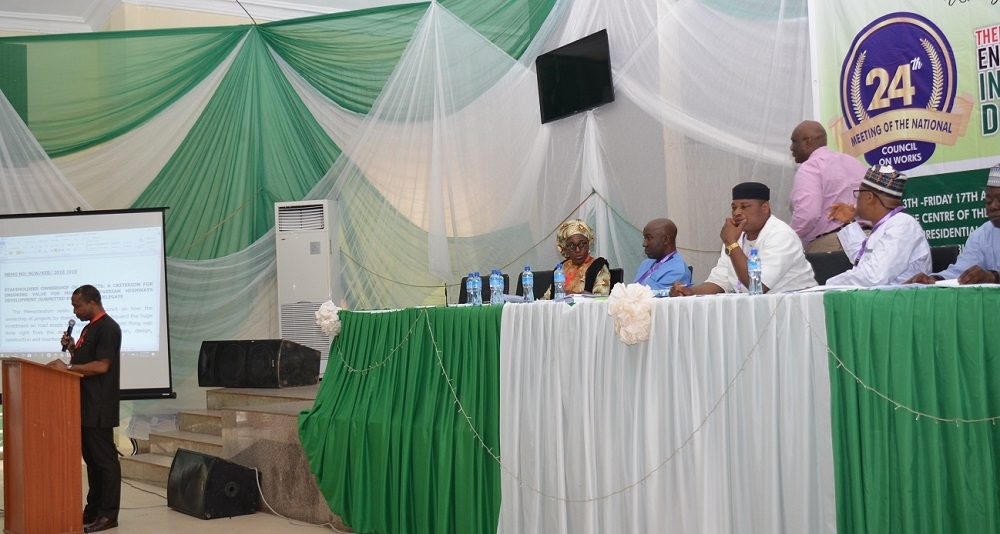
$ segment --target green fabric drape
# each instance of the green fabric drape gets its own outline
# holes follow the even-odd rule
[[[990,422],[939,422],[932,418],[976,420],[1000,417],[1000,334],[996,314],[1000,307],[1000,290],[977,288],[927,288],[891,291],[838,292],[825,294],[826,319],[831,358],[830,366],[838,529],[844,533],[883,533],[1000,532],[1000,467],[1000,427]],[[857,383],[848,370],[871,388],[892,400],[887,400]],[[920,416],[896,404],[926,415]],[[840,369],[836,357],[844,363]]]
[[[298,73],[320,92],[346,109],[359,113],[368,112],[391,74],[429,4],[425,2],[359,11],[265,24],[260,27],[261,33],[269,45]]]
[[[27,61],[22,64],[0,65],[0,78],[26,78],[26,107],[17,111],[50,157],[63,156],[110,140],[140,125],[183,96],[215,69],[246,34],[248,26],[230,27],[1,38],[4,46],[24,46],[27,51]]]
[[[282,74],[256,28],[251,28],[246,40],[215,94],[189,134],[161,172],[133,204],[134,208],[168,206],[166,243],[168,256],[187,259],[209,259],[224,256],[244,249],[273,227],[273,202],[299,200],[320,180],[340,154],[340,150],[325,133]]]
[[[439,0],[440,4],[512,57],[516,59],[521,57],[550,13],[555,4],[555,0],[486,1],[480,0]]]
[[[311,469],[332,510],[357,532],[459,534],[496,532],[500,506],[499,466],[471,429],[466,414],[488,448],[499,456],[499,353],[500,307],[412,309],[380,313],[340,312],[342,331],[331,347],[330,358],[314,407],[299,416],[299,435]],[[454,386],[460,404],[455,401],[448,379]]]

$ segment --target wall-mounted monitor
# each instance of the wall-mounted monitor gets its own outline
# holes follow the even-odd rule
[[[583,38],[538,56],[535,61],[538,86],[541,120],[543,124],[603,105],[614,101],[614,95],[607,30],[602,30]]]

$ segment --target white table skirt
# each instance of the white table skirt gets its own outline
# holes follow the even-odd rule
[[[656,299],[653,309],[650,341],[628,346],[617,339],[606,301],[591,301],[570,305],[547,302],[504,306],[501,333],[500,417],[502,498],[498,533],[580,534],[693,532],[714,533],[836,533],[835,492],[831,437],[829,374],[822,293],[758,296],[724,296]]]

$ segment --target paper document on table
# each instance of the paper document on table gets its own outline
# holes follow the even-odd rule
[[[899,284],[897,285],[880,285],[867,287],[850,285],[832,285],[816,286],[798,291],[800,292],[820,292],[829,291],[858,290],[894,290],[912,288],[931,287],[923,284]]]
[[[990,283],[974,284],[959,284],[957,278],[955,279],[950,279],[938,281],[933,285],[943,287],[960,287],[964,288],[969,287],[997,287],[997,284]]]
[[[812,287],[800,290],[797,292],[823,292],[828,291],[851,290],[856,290],[867,289],[859,286],[845,285],[818,285]]]

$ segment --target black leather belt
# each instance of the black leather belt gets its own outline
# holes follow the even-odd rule
[[[839,232],[842,229],[847,226],[847,222],[841,226],[835,229],[822,234],[818,235],[814,238],[814,240],[832,234]]]

